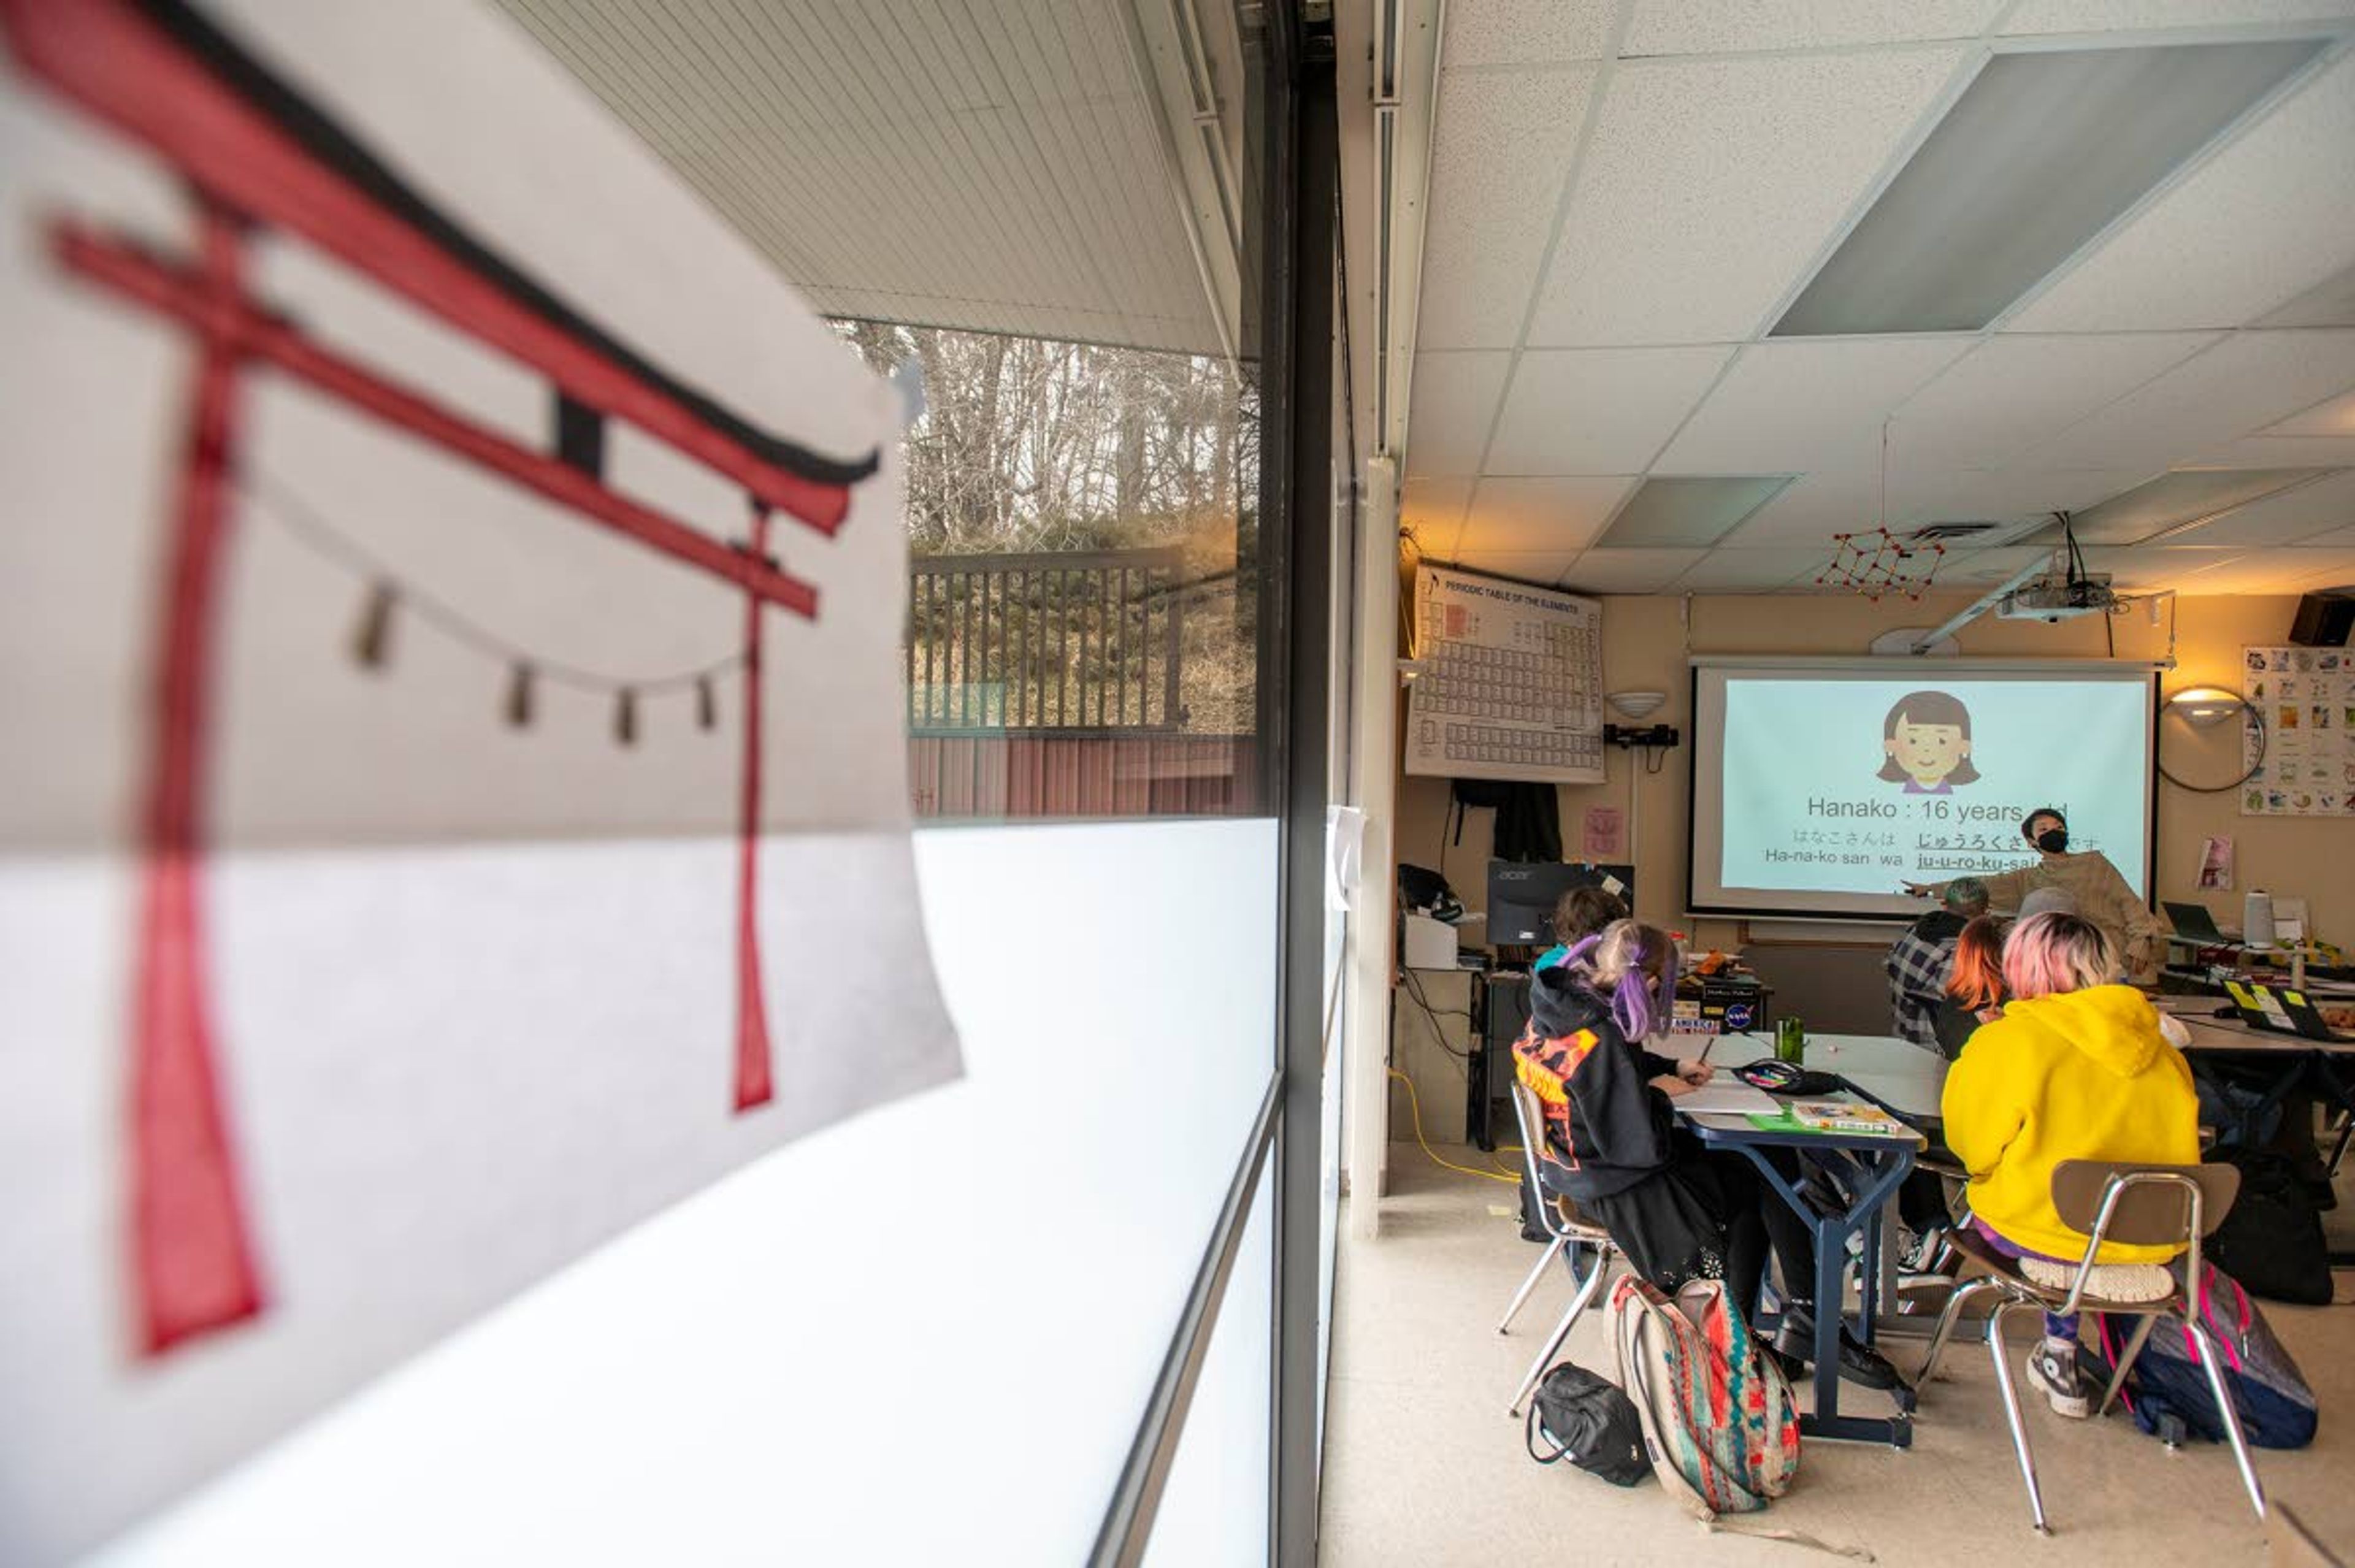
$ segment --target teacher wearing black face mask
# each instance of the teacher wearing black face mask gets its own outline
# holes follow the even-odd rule
[[[1982,876],[1991,908],[2013,912],[2030,892],[2048,888],[2059,890],[2070,897],[2079,916],[2100,928],[2121,955],[2130,976],[2144,976],[2156,969],[2164,933],[2147,903],[2137,899],[2117,869],[2099,851],[2069,854],[2067,823],[2058,809],[2041,808],[2030,813],[2022,824],[2022,836],[2038,849],[2039,860],[2012,871]],[[1908,883],[1905,890],[1921,897],[1942,895],[1945,883]]]

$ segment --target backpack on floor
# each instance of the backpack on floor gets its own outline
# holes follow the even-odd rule
[[[2242,1179],[2237,1199],[2205,1246],[2219,1266],[2257,1296],[2303,1305],[2328,1305],[2333,1298],[2332,1275],[2318,1208],[2286,1155],[2268,1149],[2235,1148],[2209,1157],[2238,1167]]]
[[[2224,1383],[2251,1446],[2297,1449],[2312,1443],[2318,1423],[2318,1402],[2296,1364],[2277,1339],[2247,1292],[2230,1276],[2203,1260],[2202,1320],[2221,1356]],[[2174,1443],[2189,1437],[2221,1443],[2226,1431],[2185,1318],[2171,1313],[2160,1315],[2119,1396],[2139,1429]],[[2131,1337],[2130,1320],[2102,1319],[2103,1381]]]
[[[1799,1460],[1799,1422],[1792,1393],[1779,1367],[1763,1353],[1719,1280],[1693,1280],[1672,1299],[1645,1280],[1627,1275],[1614,1285],[1609,1311],[1621,1385],[1636,1406],[1650,1461],[1665,1488],[1699,1519],[1756,1511],[1788,1489]]]

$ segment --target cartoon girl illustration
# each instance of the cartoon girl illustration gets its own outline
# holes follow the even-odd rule
[[[1884,763],[1876,776],[1889,782],[1905,781],[1904,794],[1948,795],[1955,785],[1971,784],[1981,776],[1970,762],[1972,744],[1969,713],[1961,701],[1949,694],[1933,689],[1908,693],[1889,710],[1883,725]]]

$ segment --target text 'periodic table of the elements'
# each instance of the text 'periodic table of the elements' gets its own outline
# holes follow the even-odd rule
[[[1425,566],[1417,574],[1418,656],[1424,671],[1410,688],[1405,769],[1409,774],[1573,784],[1604,783],[1601,603],[1556,591]]]

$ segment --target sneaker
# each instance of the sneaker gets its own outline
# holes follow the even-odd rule
[[[1884,1391],[1896,1389],[1902,1381],[1895,1367],[1876,1350],[1857,1340],[1843,1325],[1839,1332],[1838,1359],[1842,1379],[1864,1387]],[[1786,1306],[1772,1343],[1785,1362],[1785,1371],[1806,1366],[1813,1357],[1815,1328],[1811,1308],[1802,1305]]]
[[[2045,1341],[2030,1353],[2025,1367],[2030,1382],[2044,1393],[2056,1413],[2067,1419],[2086,1419],[2092,1414],[2092,1393],[2079,1370],[2074,1346],[2063,1348]]]
[[[1946,1227],[1934,1226],[1918,1232],[1901,1232],[1901,1239],[1903,1243],[1899,1260],[1900,1273],[1917,1275],[1931,1273],[1945,1243]]]

